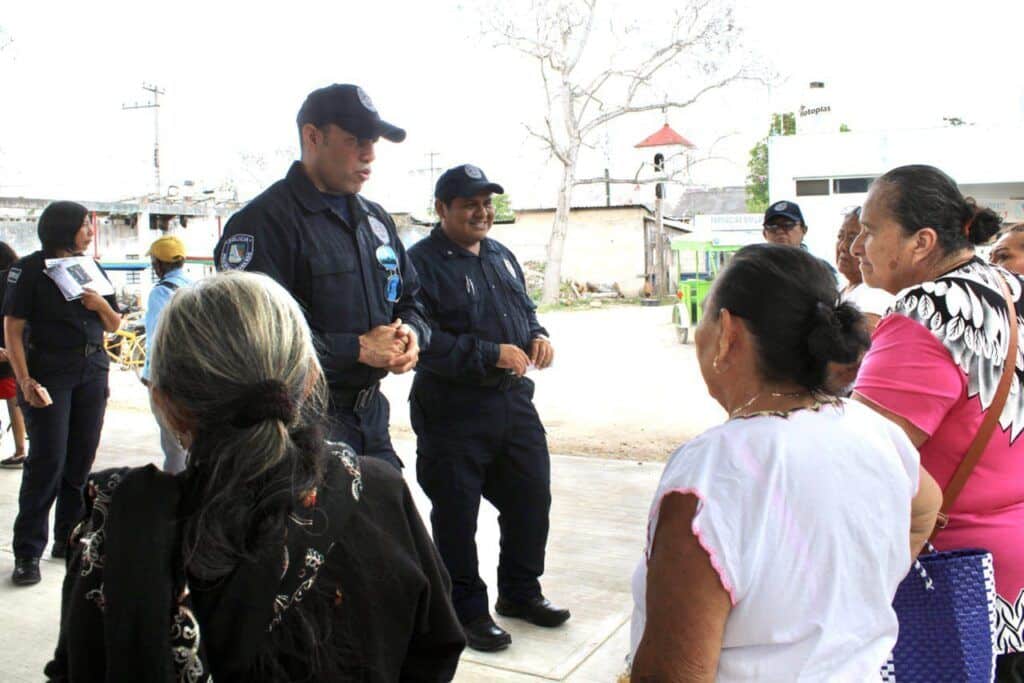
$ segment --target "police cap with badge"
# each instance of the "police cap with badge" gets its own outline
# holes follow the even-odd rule
[[[806,225],[799,205],[790,201],[778,201],[767,208],[763,221],[766,226],[772,219],[781,216],[796,222]]]
[[[311,124],[319,128],[332,123],[361,139],[375,140],[381,138],[398,143],[406,139],[406,130],[382,120],[371,99],[361,87],[351,84],[333,84],[311,92],[301,106],[297,118],[297,123],[300,128],[306,124]]]
[[[488,192],[496,194],[504,194],[504,190],[501,185],[489,181],[481,169],[471,164],[463,164],[446,170],[438,180],[435,186],[435,198],[447,204],[456,197],[471,198],[482,192]]]

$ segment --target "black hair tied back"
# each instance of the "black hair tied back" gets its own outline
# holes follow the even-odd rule
[[[989,208],[979,207],[973,197],[966,197],[965,202],[971,213],[967,227],[965,236],[970,243],[976,245],[984,244],[990,241],[1001,229],[1002,219],[996,212]]]
[[[810,357],[823,364],[831,362],[842,363],[855,362],[870,345],[870,337],[864,325],[861,313],[852,305],[845,303],[834,306],[818,301],[815,305],[810,317],[807,338],[807,347]]]
[[[824,263],[804,250],[787,246],[763,243],[746,246],[737,252],[715,282],[711,295],[716,309],[723,308],[742,319],[756,339],[759,371],[767,381],[794,382],[812,391],[825,391],[829,362],[846,363],[856,361],[870,344],[861,313],[849,304],[838,304],[835,278]]]

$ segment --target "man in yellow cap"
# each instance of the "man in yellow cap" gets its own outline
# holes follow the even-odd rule
[[[153,340],[161,312],[179,288],[189,285],[192,281],[184,270],[186,254],[184,243],[177,236],[164,236],[154,241],[147,254],[151,257],[151,265],[159,280],[151,289],[148,299],[145,317],[146,341],[146,360],[142,373],[142,382],[148,385]],[[173,474],[184,470],[186,453],[173,432],[162,421],[155,409],[154,414],[159,427],[161,445],[165,458],[163,470]]]

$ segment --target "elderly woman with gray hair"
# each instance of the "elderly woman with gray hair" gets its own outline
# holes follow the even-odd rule
[[[189,450],[187,470],[173,477],[152,466],[94,473],[89,479],[88,516],[74,533],[63,595],[61,634],[55,656],[45,670],[52,680],[328,681],[449,681],[465,641],[448,599],[450,583],[399,472],[382,462],[358,458],[346,445],[323,441],[324,383],[308,328],[297,304],[277,283],[262,275],[230,272],[180,291],[166,308],[157,332],[151,378],[155,406]]]

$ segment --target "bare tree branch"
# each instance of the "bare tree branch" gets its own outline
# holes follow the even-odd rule
[[[601,125],[627,114],[637,113],[661,109],[682,109],[693,105],[709,92],[721,89],[727,86],[740,81],[764,81],[760,77],[747,75],[743,69],[726,77],[705,86],[688,99],[683,100],[635,106],[623,106],[597,117],[580,127],[581,134],[585,135]]]
[[[582,76],[584,64],[590,69],[587,48],[597,29],[605,30],[603,17],[596,16],[602,0],[531,0],[528,10],[512,13],[492,0],[494,7],[487,17],[503,44],[536,61],[540,74],[544,112],[535,126],[526,128],[529,136],[540,141],[546,151],[563,165],[556,212],[547,249],[543,301],[557,301],[574,186],[606,183],[619,184],[686,183],[694,165],[721,158],[708,151],[704,158],[694,159],[694,152],[686,152],[686,162],[653,173],[644,163],[632,177],[600,177],[575,179],[580,148],[593,148],[597,129],[622,116],[660,109],[685,109],[710,93],[741,81],[758,81],[749,58],[735,62],[722,60],[736,52],[732,37],[737,35],[730,8],[721,0],[681,0],[682,7],[669,22],[647,24],[663,38],[638,49],[640,11],[619,12],[608,18],[607,30],[622,37],[622,48],[609,51],[607,64]],[[663,102],[654,102],[656,81],[677,64],[700,74],[689,97],[665,97]]]
[[[551,155],[559,160],[564,165],[568,163],[567,157],[563,154],[554,141],[550,138],[533,130],[528,126],[526,126],[527,133],[531,136],[543,142],[545,147],[548,149]],[[548,119],[548,123],[550,127],[550,122]]]
[[[582,31],[576,41],[576,48],[574,54],[567,59],[565,67],[565,73],[570,75],[579,62],[588,43],[593,24],[597,0],[584,0],[587,7],[586,16]]]

